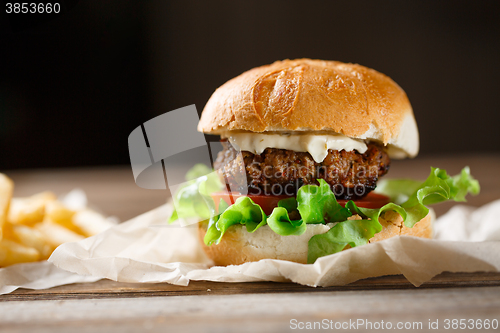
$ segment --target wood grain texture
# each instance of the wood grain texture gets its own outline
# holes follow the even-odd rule
[[[407,281],[403,275],[385,276],[360,280],[345,286],[323,287],[310,287],[293,283],[258,282],[238,283],[227,283],[204,281],[191,281],[188,286],[178,286],[165,283],[144,284],[136,283],[122,283],[109,280],[102,280],[91,284],[83,283],[61,286],[43,290],[18,289],[12,293],[0,296],[0,302],[31,300],[97,299],[108,298],[122,298],[145,297],[198,295],[206,296],[211,295],[232,295],[254,293],[264,294],[271,293],[320,292],[337,291],[372,290],[443,288],[500,286],[500,273],[479,272],[475,273],[452,273],[446,272],[437,276],[430,281],[417,288]]]
[[[290,320],[320,322],[324,319],[336,322],[355,321],[359,320],[392,322],[394,326],[398,322],[420,322],[425,333],[429,321],[439,320],[442,326],[445,319],[459,318],[474,319],[500,319],[500,286],[479,288],[420,289],[394,290],[328,291],[319,293],[309,292],[297,293],[226,295],[214,295],[206,297],[194,296],[162,296],[150,298],[143,297],[110,299],[50,300],[31,302],[0,302],[0,327],[3,332],[35,331],[40,332],[88,332],[92,331],[113,332],[140,332],[145,331],[164,332],[287,332],[291,330]]]

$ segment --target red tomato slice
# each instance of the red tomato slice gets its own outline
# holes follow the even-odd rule
[[[229,205],[233,204],[239,197],[246,196],[250,198],[264,210],[265,214],[270,215],[274,208],[278,206],[278,202],[283,199],[290,198],[290,196],[282,195],[277,196],[255,195],[244,195],[237,193],[233,193],[229,194],[224,192],[212,193],[212,198],[214,199],[217,210],[221,198]],[[389,197],[378,193],[370,192],[366,197],[360,200],[354,200],[354,202],[358,207],[375,209],[376,208],[380,208],[390,202]],[[343,207],[350,200],[337,200]]]
[[[290,198],[290,196],[282,195],[275,196],[257,195],[244,195],[237,193],[232,192],[230,196],[227,192],[217,192],[211,194],[211,195],[215,202],[216,207],[218,208],[221,199],[225,201],[228,205],[232,205],[239,197],[246,196],[252,199],[254,203],[258,204],[262,208],[266,215],[270,215],[274,208],[278,206],[278,202],[283,199]]]
[[[367,196],[362,199],[358,200],[353,200],[355,204],[359,207],[364,208],[376,209],[382,207],[390,202],[390,198],[387,196],[380,194],[372,192],[370,192]],[[344,205],[350,200],[338,200],[338,201],[342,206],[346,206]]]

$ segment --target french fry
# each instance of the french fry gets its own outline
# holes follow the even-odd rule
[[[97,234],[115,225],[107,219],[102,215],[90,209],[86,209],[76,212],[73,218],[73,223],[80,231],[83,236],[89,237]]]
[[[56,196],[50,192],[44,192],[25,198],[14,198],[12,199],[7,219],[11,224],[19,224],[32,225],[43,221],[45,214],[46,206],[48,203],[56,200]]]
[[[68,229],[69,229],[77,233],[81,233],[78,227],[74,225],[73,221],[73,217],[76,212],[68,208],[62,203],[59,201],[52,201],[47,203],[46,208],[46,217],[52,221],[61,225]]]
[[[3,238],[10,239],[10,240],[14,240],[16,239],[14,234],[13,233],[12,223],[11,225],[9,222],[5,222],[5,223],[2,229],[3,229]]]
[[[56,196],[50,192],[44,192],[25,198],[12,198],[13,190],[13,182],[7,177],[0,173],[0,267],[8,266],[16,263],[29,262],[48,259],[54,249],[63,243],[78,241],[101,232],[115,224],[98,213],[89,209],[79,209],[75,210],[68,207],[63,203],[57,200]]]
[[[0,173],[0,241],[2,238],[2,228],[6,220],[7,215],[9,208],[12,196],[13,190],[13,182],[5,175]]]
[[[36,249],[22,245],[12,240],[6,239],[2,239],[0,242],[0,267],[4,267],[18,263],[39,261],[40,255]]]
[[[47,241],[44,236],[39,230],[23,225],[17,224],[19,225],[11,225],[9,229],[10,229],[8,236],[13,240],[25,246],[36,249],[40,255],[40,260],[48,259],[52,252],[54,248]]]
[[[69,242],[76,242],[85,238],[81,235],[76,233],[46,218],[42,223],[39,223],[34,226],[36,230],[40,231],[44,238],[50,246],[54,249],[58,246],[64,243]]]

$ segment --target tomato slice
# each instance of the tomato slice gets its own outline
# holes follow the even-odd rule
[[[378,193],[370,192],[367,196],[362,199],[358,200],[353,200],[355,204],[359,207],[364,208],[376,209],[382,207],[390,202],[390,198],[387,196]],[[338,200],[338,201],[342,206],[346,206],[344,205],[350,200]]]
[[[237,193],[231,193],[231,196],[226,192],[217,192],[212,194],[212,198],[214,199],[217,209],[221,199],[225,201],[229,205],[233,204],[239,197],[246,196],[250,198],[264,210],[265,214],[270,215],[274,208],[278,206],[278,202],[283,199],[290,198],[290,196],[282,195],[277,196],[257,195],[244,195]],[[390,202],[389,197],[378,193],[370,192],[366,197],[360,200],[354,200],[354,202],[358,207],[375,209],[381,207]],[[336,200],[343,206],[350,200]]]
[[[290,198],[290,196],[282,195],[275,196],[259,195],[250,195],[252,194],[244,195],[234,192],[230,195],[226,192],[217,192],[211,194],[211,195],[215,202],[217,209],[221,199],[225,201],[228,205],[232,205],[239,197],[246,196],[253,200],[253,202],[259,205],[263,210],[266,215],[270,215],[274,208],[278,206],[278,202],[283,199]]]

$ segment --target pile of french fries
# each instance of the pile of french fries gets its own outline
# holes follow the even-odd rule
[[[50,256],[54,249],[63,243],[77,241],[101,232],[115,224],[100,214],[88,208],[76,210],[71,209],[64,205],[52,192],[44,192],[25,198],[12,198],[14,184],[8,177],[0,173],[0,267],[21,263],[45,260]]]

